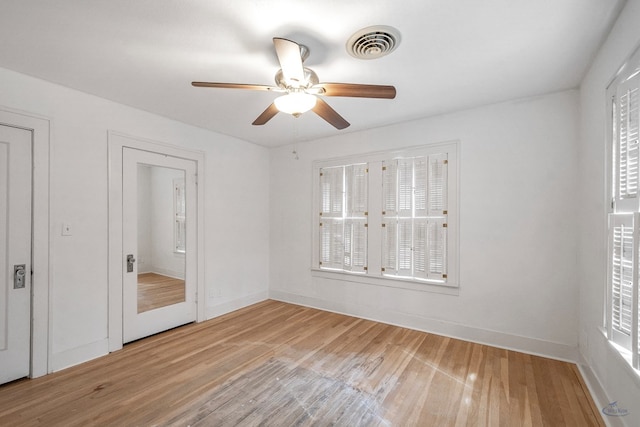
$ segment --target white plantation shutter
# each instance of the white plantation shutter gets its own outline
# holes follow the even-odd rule
[[[397,275],[411,277],[412,276],[413,254],[413,220],[409,218],[408,219],[402,218],[398,220],[398,231],[397,236],[398,246],[398,255],[397,253],[398,262]]]
[[[397,265],[398,257],[397,258],[398,250],[398,246],[397,248],[398,240],[397,235],[398,229],[397,225],[398,223],[396,219],[388,219],[383,222],[382,233],[382,263],[383,273],[389,275],[396,275],[398,267]]]
[[[320,175],[319,252],[319,268],[340,270],[361,273],[367,271],[367,219],[368,189],[367,164],[354,164],[320,169]]]
[[[442,279],[446,277],[446,248],[447,237],[444,219],[441,218],[437,219],[428,219],[416,220],[414,224],[414,241],[413,245],[414,267],[413,277],[424,279]]]
[[[616,273],[613,279],[614,288],[613,310],[614,314],[613,319],[613,327],[618,331],[630,336],[631,332],[632,316],[632,301],[634,268],[633,261],[633,232],[632,227],[626,227],[622,226],[614,229],[614,245],[618,244],[620,246],[614,246],[614,264],[616,268]]]
[[[349,220],[346,220],[344,234],[345,232],[344,261],[344,270],[355,272],[365,272],[367,267],[366,263],[367,259],[367,233],[366,220],[362,219],[353,219]]]
[[[610,246],[609,277],[611,289],[611,337],[614,342],[630,350],[632,346],[632,341],[636,341],[633,352],[637,354],[637,344],[638,324],[637,313],[634,317],[633,307],[637,305],[638,273],[638,233],[639,213],[634,213],[610,214],[610,227],[609,232]]]
[[[613,320],[612,325],[613,329],[626,335],[630,335],[631,323],[631,316],[630,305],[634,272],[633,271],[633,236],[632,215],[616,215],[617,222],[612,229],[612,285],[613,295],[612,304]],[[624,223],[623,219],[630,220],[628,225]]]
[[[320,170],[321,202],[321,212],[323,217],[342,217],[343,212],[344,194],[344,167],[334,167],[330,168],[324,168]]]
[[[345,172],[346,192],[345,196],[346,202],[346,223],[348,226],[349,259],[347,264],[347,245],[345,244],[345,260],[344,269],[348,271],[362,273],[367,270],[367,226],[368,204],[368,163],[349,165],[345,167]],[[347,241],[347,228],[345,225],[345,242]]]
[[[447,153],[439,153],[441,154],[430,155],[428,159],[428,207],[430,216],[443,215],[447,210],[447,196],[448,168]]]
[[[173,193],[174,201],[173,205],[174,209],[174,251],[178,253],[185,253],[186,247],[186,203],[185,182],[184,178],[173,179]]]
[[[382,175],[382,180],[383,184],[382,189],[382,248],[382,272],[386,275],[396,275],[398,270],[398,223],[397,219],[398,209],[398,164],[397,160],[389,160],[383,162]]]
[[[344,279],[362,283],[382,284],[405,289],[416,289],[436,285],[458,287],[458,241],[459,237],[457,187],[458,168],[457,163],[458,143],[452,142],[383,153],[373,153],[342,159],[328,159],[314,164],[314,187],[316,192],[313,204],[318,220],[314,225],[313,245],[315,249],[312,258],[314,270],[334,270],[330,272],[317,271],[318,277],[334,277],[336,273],[360,274],[361,278]]]
[[[403,217],[412,217],[413,199],[413,159],[397,159],[397,176],[398,216]]]
[[[422,219],[420,220],[416,219],[414,223],[413,234],[413,245],[414,267],[413,275],[418,278],[424,279],[428,279],[428,250],[427,219]]]
[[[616,170],[615,174],[616,184],[615,202],[617,211],[635,211],[640,207],[638,199],[640,172],[639,168],[640,154],[639,140],[640,120],[640,110],[639,106],[640,100],[640,74],[620,84],[618,88],[616,97],[617,101],[614,120],[616,130],[615,137],[616,155],[615,153]]]
[[[392,217],[397,215],[398,205],[398,192],[397,161],[393,160],[383,162],[383,210],[383,215]]]
[[[322,268],[341,269],[343,265],[344,249],[344,243],[343,239],[344,229],[344,221],[341,219],[336,219],[326,218],[322,220],[320,228],[320,264]]]
[[[319,229],[320,233],[319,239],[320,247],[320,253],[319,260],[320,266],[324,266],[329,267],[331,259],[331,227],[328,222],[329,220],[326,221],[322,222],[321,221]]]
[[[428,250],[427,259],[427,278],[432,279],[441,279],[446,278],[447,270],[447,227],[444,219],[434,219],[427,222],[427,246]]]
[[[413,235],[412,223],[413,201],[413,159],[395,159],[383,162],[383,231],[382,254],[384,274],[410,277],[412,273],[413,255]]]
[[[331,229],[331,244],[330,263],[330,267],[337,268],[342,268],[343,264],[344,250],[344,243],[343,239],[344,233],[344,220],[330,220],[329,222]]]
[[[415,217],[424,217],[428,215],[427,205],[428,191],[428,157],[418,157],[414,159],[414,199]]]
[[[368,164],[358,164],[354,165],[345,166],[346,186],[347,217],[363,217],[367,215],[368,177],[367,179],[368,168]]]
[[[447,220],[448,162],[446,153],[436,153],[428,156],[420,156],[387,161],[383,170],[383,219],[384,223],[382,253],[385,274],[424,280],[436,280],[441,281],[447,278]],[[395,205],[398,210],[392,210]]]
[[[334,269],[342,267],[344,252],[343,234],[344,232],[343,211],[344,201],[344,167],[332,167],[320,169],[320,215],[319,219],[320,223],[320,267]]]
[[[611,121],[607,123],[610,132],[612,151],[611,156],[613,172],[612,204],[611,208],[613,212],[609,216],[609,243],[607,321],[609,339],[632,353],[632,364],[636,369],[640,369],[640,323],[639,318],[640,304],[638,300],[638,278],[640,266],[639,246],[640,204],[640,49],[634,55],[634,59],[625,65],[626,73],[618,77],[607,90],[607,96],[613,101],[609,104]]]
[[[174,224],[174,251],[178,253],[186,253],[186,222],[185,218],[180,217],[176,217]]]
[[[344,232],[343,245],[344,243],[343,253],[344,259],[342,265],[345,270],[350,270],[352,265],[352,244],[353,228],[353,224],[351,221],[347,220],[344,225]]]
[[[428,211],[429,217],[427,237],[428,239],[428,269],[427,278],[432,279],[447,279],[447,273],[448,211],[448,157],[446,153],[439,153],[428,156]]]

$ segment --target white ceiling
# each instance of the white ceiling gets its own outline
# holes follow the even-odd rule
[[[0,66],[264,146],[275,146],[376,127],[495,102],[577,87],[624,0],[221,0],[55,0],[0,0]],[[395,100],[332,97],[324,99],[352,125],[340,132],[310,111],[297,119],[281,113],[262,127],[250,124],[278,95],[270,92],[196,88],[190,85],[191,80],[274,85],[273,77],[279,67],[271,39],[275,36],[288,38],[308,46],[311,52],[305,64],[317,73],[321,82],[392,84],[398,89]],[[402,40],[396,51],[378,60],[361,60],[349,56],[344,45],[354,32],[372,25],[388,25],[400,31]]]

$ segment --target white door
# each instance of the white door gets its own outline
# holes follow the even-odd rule
[[[8,126],[0,125],[0,278],[0,354],[0,384],[29,375],[30,362],[30,341],[31,249],[31,147],[32,135],[31,131]]]
[[[195,161],[124,147],[123,156],[123,339],[125,343],[192,322],[196,320],[197,261],[196,228],[196,166]]]

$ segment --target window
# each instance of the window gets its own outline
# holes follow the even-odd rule
[[[387,285],[418,289],[415,284],[457,287],[457,234],[458,230],[457,193],[457,143],[448,143],[384,153],[374,153],[314,163],[314,212],[313,267],[317,272],[348,274],[360,281],[380,283]]]
[[[401,158],[383,162],[382,170],[383,178],[382,243],[383,261],[382,272],[384,276],[391,276],[415,279],[432,279],[441,280],[446,278],[447,211],[446,207],[447,195],[447,171],[448,161],[446,153],[437,153],[432,155],[409,158]]]
[[[184,178],[173,179],[174,207],[174,253],[186,253],[186,209],[185,186]]]
[[[320,192],[321,196],[320,211],[320,260],[319,264],[321,268],[362,273],[367,270],[367,184],[367,163],[324,168],[320,169]]]
[[[608,337],[613,343],[617,344],[634,368],[640,369],[640,322],[638,316],[640,307],[638,299],[638,278],[640,267],[640,177],[639,173],[640,151],[639,133],[640,129],[640,56],[637,52],[630,63],[636,66],[627,65],[608,89],[610,114],[609,129],[611,149],[611,209],[609,215],[608,282],[607,291],[606,324]]]

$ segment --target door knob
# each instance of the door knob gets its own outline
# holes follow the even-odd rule
[[[25,271],[26,266],[25,264],[22,264],[18,265],[14,265],[14,289],[18,289],[25,288],[26,284],[26,269]]]
[[[127,263],[127,272],[133,272],[134,268],[133,267],[134,262],[136,261],[133,254],[128,254],[126,259]]]

